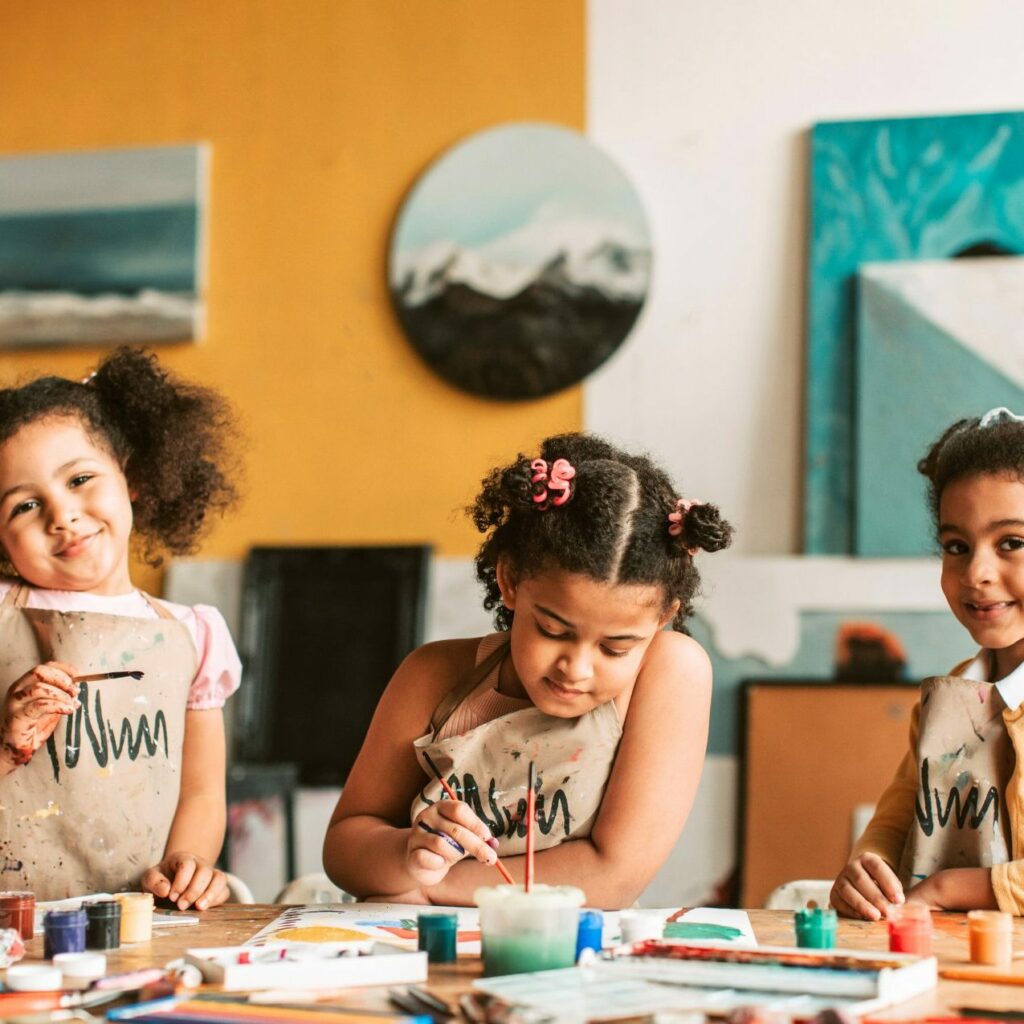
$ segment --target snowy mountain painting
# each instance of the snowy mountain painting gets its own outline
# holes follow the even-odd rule
[[[625,339],[640,313],[649,285],[651,254],[646,218],[635,192],[619,168],[578,133],[550,125],[522,123],[484,131],[455,147],[428,169],[405,202],[392,237],[388,280],[399,319],[417,350],[434,370],[457,386],[473,393],[504,399],[532,398],[555,392],[577,382],[603,363]]]
[[[204,199],[204,148],[195,146],[160,147],[0,158],[0,345],[149,342],[198,339],[202,328],[201,248]]]

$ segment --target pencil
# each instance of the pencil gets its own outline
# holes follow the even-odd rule
[[[534,865],[534,829],[535,807],[535,767],[534,762],[530,760],[528,772],[528,789],[526,803],[526,812],[527,816],[526,829],[525,871],[524,886],[526,893],[530,892],[533,881]]]
[[[444,778],[442,774],[427,752],[423,751],[424,758],[445,794],[453,801],[457,801],[458,797]],[[496,858],[495,867],[499,872],[506,883],[515,885],[514,879],[502,863],[500,858]]]
[[[74,676],[73,679],[76,682],[87,682],[130,677],[136,680],[143,679],[144,672],[137,670],[132,671],[115,671]]]

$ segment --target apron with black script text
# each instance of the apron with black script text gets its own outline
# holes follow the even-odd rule
[[[525,852],[528,764],[533,760],[536,774],[536,808],[535,849],[542,850],[569,839],[589,836],[598,812],[623,730],[613,701],[606,702],[576,718],[551,717],[535,707],[522,708],[479,725],[463,734],[436,741],[437,734],[461,702],[471,696],[509,652],[507,638],[435,708],[428,733],[414,742],[415,753],[429,780],[411,803],[412,820],[429,805],[444,797],[430,764],[434,764],[458,796],[469,804],[499,841],[498,854],[507,857]]]
[[[1015,756],[1003,716],[1006,706],[994,684],[952,676],[928,678],[922,682],[918,742],[918,788],[914,818],[905,843],[898,873],[904,886],[911,886],[940,870],[960,867],[989,867],[1009,860],[1009,826],[1004,794],[1015,764]]]
[[[115,892],[136,888],[144,871],[161,860],[178,801],[187,697],[199,660],[188,628],[157,601],[143,595],[160,618],[147,619],[86,612],[67,612],[26,608],[27,587],[15,586],[0,604],[0,695],[35,665],[53,660],[71,664],[81,674],[123,670],[143,670],[142,680],[125,678],[80,684],[80,709],[59,723],[49,741],[37,750],[31,760],[0,781],[0,888],[33,890],[38,900],[51,900],[91,892]]]

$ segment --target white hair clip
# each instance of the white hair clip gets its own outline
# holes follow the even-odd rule
[[[999,407],[990,410],[981,417],[979,424],[979,428],[986,428],[1004,422],[1011,422],[1024,423],[1024,416],[1018,416],[1005,407]]]
[[[94,379],[97,375],[97,371],[93,371],[86,376],[81,379],[80,382],[83,385],[87,385],[91,384]]]

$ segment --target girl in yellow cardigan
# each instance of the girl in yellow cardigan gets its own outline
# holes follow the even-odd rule
[[[929,479],[930,500],[942,553],[941,587],[951,609],[982,650],[946,676],[924,680],[911,724],[910,747],[867,828],[832,888],[831,903],[842,915],[877,920],[893,905],[912,900],[940,910],[999,909],[1024,916],[1024,801],[1020,773],[1024,750],[1024,418],[997,408],[979,418],[955,422],[932,447],[917,468]]]

